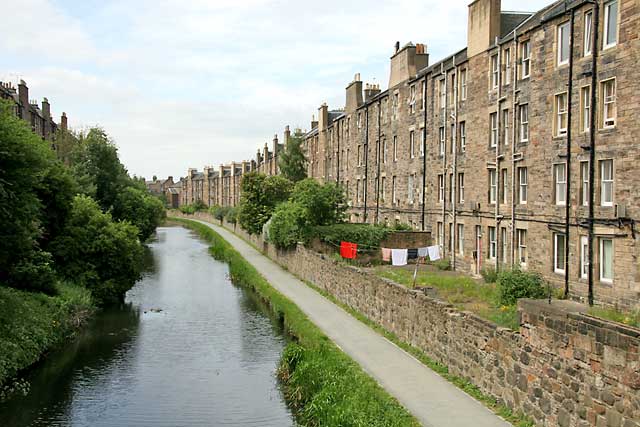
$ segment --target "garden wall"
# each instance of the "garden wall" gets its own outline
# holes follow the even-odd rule
[[[300,245],[293,251],[280,251],[257,237],[248,235],[238,227],[236,233],[264,251],[269,257],[302,279],[318,286],[408,343],[422,350],[433,359],[448,366],[451,373],[468,379],[484,392],[497,398],[515,411],[521,411],[533,418],[538,426],[640,427],[640,330],[591,317],[583,313],[584,306],[568,301],[554,301],[551,305],[544,301],[521,300],[518,307],[521,320],[520,332],[499,327],[469,312],[460,312],[449,304],[311,251]]]

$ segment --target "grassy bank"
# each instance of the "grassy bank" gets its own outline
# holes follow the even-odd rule
[[[299,308],[269,285],[267,281],[228,243],[208,226],[188,220],[176,219],[181,223],[197,232],[212,245],[210,250],[214,257],[228,263],[233,283],[251,288],[260,295],[283,322],[287,332],[294,337],[296,342],[289,344],[283,354],[279,374],[283,382],[286,396],[295,411],[299,424],[311,426],[419,426],[418,422],[394,399],[390,396],[352,360],[336,347],[306,316]]]
[[[37,292],[28,292],[7,287],[0,284],[0,400],[13,389],[11,381],[20,371],[29,367],[40,360],[46,352],[60,344],[77,330],[91,314],[94,309],[90,292],[83,288],[68,284],[57,284],[58,295],[50,296]]]

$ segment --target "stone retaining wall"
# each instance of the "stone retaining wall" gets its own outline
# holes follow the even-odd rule
[[[447,303],[311,251],[300,245],[293,251],[279,251],[258,237],[250,236],[237,226],[236,234],[251,242],[273,260],[303,280],[308,281],[328,292],[408,343],[422,350],[433,359],[448,366],[451,373],[469,380],[484,392],[497,398],[515,411],[521,411],[533,418],[538,426],[640,427],[640,330],[594,318],[583,313],[585,306],[567,301],[555,301],[550,305],[544,301],[521,300],[519,304],[521,327],[519,333],[502,328],[471,313],[459,311]],[[223,224],[233,231],[233,225]]]

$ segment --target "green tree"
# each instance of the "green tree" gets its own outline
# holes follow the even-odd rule
[[[307,177],[307,160],[304,154],[302,145],[304,141],[302,133],[296,131],[290,138],[285,145],[284,150],[279,155],[279,166],[282,176],[295,183],[304,179]]]
[[[320,225],[329,225],[342,222],[344,218],[347,208],[346,197],[342,188],[334,183],[319,184],[314,178],[307,178],[297,183],[295,186],[291,196],[291,201],[298,203],[307,210],[307,217],[310,223],[315,226]]]
[[[102,212],[97,202],[86,195],[74,197],[70,214],[62,233],[51,243],[50,247],[61,275],[69,280],[80,284],[91,290],[93,296],[102,305],[122,301],[127,290],[131,288],[140,277],[143,261],[143,248],[139,241],[137,227],[127,222],[115,222],[109,213]]]
[[[251,234],[257,234],[262,232],[262,228],[272,215],[277,205],[288,198],[291,192],[292,184],[289,180],[281,176],[267,176],[254,172],[250,172],[243,177],[241,187],[241,199],[239,207],[238,219],[240,224],[245,230]]]
[[[144,242],[150,237],[166,215],[164,206],[160,199],[151,195],[147,192],[132,186],[123,189],[117,196],[112,213],[114,218],[121,221],[127,220],[138,228],[140,240]]]
[[[306,240],[310,233],[308,210],[298,203],[289,201],[279,205],[272,216],[269,228],[269,240],[279,248],[289,248],[295,246],[298,242]]]

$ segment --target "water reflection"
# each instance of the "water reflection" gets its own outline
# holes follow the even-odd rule
[[[154,266],[127,296],[128,304],[99,315],[73,344],[52,355],[29,376],[33,388],[27,397],[17,397],[0,406],[0,426],[54,425],[95,426],[179,426],[183,425],[292,426],[293,422],[276,383],[274,372],[285,342],[280,330],[263,311],[255,296],[229,284],[227,265],[211,260],[206,246],[189,232],[181,228],[161,228],[157,240],[150,245]]]

